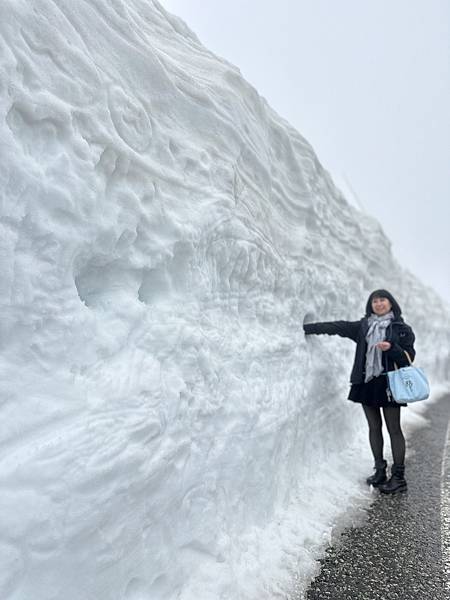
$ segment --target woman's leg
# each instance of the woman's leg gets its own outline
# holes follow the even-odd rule
[[[394,465],[404,465],[405,455],[405,439],[401,429],[400,418],[400,414],[401,406],[391,406],[383,408],[384,417],[390,437]]]
[[[382,424],[380,408],[363,405],[364,412],[368,421],[369,429],[369,439],[371,448],[376,464],[380,464],[383,460],[383,447]]]
[[[391,476],[388,482],[379,487],[381,492],[387,494],[395,494],[399,492],[405,492],[407,489],[407,483],[405,479],[405,468],[404,464],[405,454],[405,440],[401,429],[400,420],[400,406],[389,406],[383,408],[384,416],[391,440],[391,446],[394,464],[392,465]]]

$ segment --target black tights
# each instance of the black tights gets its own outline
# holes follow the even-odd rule
[[[390,436],[393,459],[395,464],[403,465],[405,457],[405,440],[401,429],[400,420],[400,406],[383,407],[384,419]],[[379,461],[383,460],[383,447],[382,424],[381,413],[380,408],[362,405],[369,425],[369,436],[370,444],[375,461]]]

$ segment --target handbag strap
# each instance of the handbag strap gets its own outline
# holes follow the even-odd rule
[[[409,362],[410,366],[412,366],[412,361],[409,354],[405,349],[404,352]]]
[[[410,366],[414,366],[412,364],[412,361],[409,354],[406,350],[403,350],[403,351],[407,358]],[[397,370],[399,369],[398,365],[394,362],[394,366],[395,370]]]

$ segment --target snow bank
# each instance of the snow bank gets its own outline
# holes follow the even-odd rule
[[[368,291],[383,284],[398,297],[417,332],[420,361],[436,381],[448,381],[449,315],[440,299],[397,265],[379,224],[350,207],[322,168],[309,144],[271,109],[234,67],[207,51],[180,20],[166,13],[156,1],[5,0],[0,6],[0,125],[1,131],[0,320],[0,597],[4,600],[68,600],[271,599],[284,597],[297,570],[304,585],[338,515],[368,496],[358,482],[370,465],[362,412],[345,400],[353,344],[331,338],[304,339],[302,319],[360,318]]]

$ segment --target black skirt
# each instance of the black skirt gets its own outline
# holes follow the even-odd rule
[[[382,374],[366,383],[352,384],[349,393],[348,399],[354,402],[363,404],[363,405],[375,407],[400,406],[408,406],[405,404],[399,404],[394,401],[389,399],[387,392],[388,384],[386,375]]]

